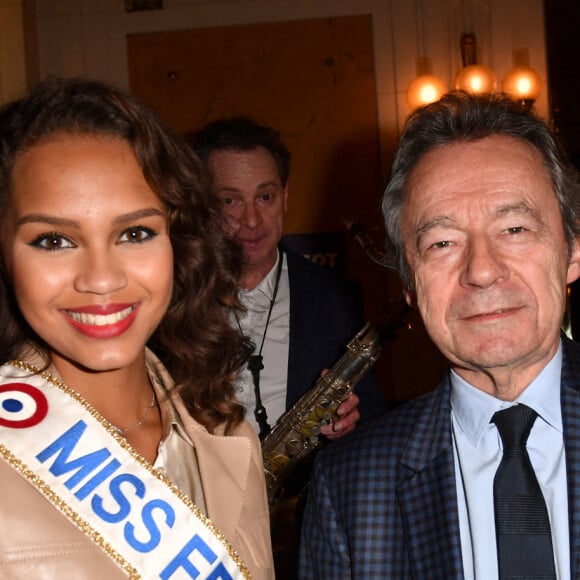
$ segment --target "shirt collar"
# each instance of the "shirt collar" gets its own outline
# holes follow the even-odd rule
[[[193,445],[192,441],[184,427],[180,417],[170,397],[164,387],[160,378],[150,365],[147,365],[147,369],[150,380],[155,391],[161,415],[162,423],[162,441],[169,437],[170,431],[176,431],[179,436],[188,442]]]
[[[255,288],[251,289],[252,290],[241,289],[242,297],[252,298],[256,299],[258,296],[265,297],[269,302],[273,295],[275,287],[277,274],[278,263],[282,258],[280,251],[277,249],[277,258],[271,269]]]
[[[560,400],[560,392],[562,357],[562,347],[561,342],[556,354],[514,402],[502,401],[484,392],[465,381],[454,371],[450,370],[451,390],[451,406],[454,417],[462,431],[473,446],[477,447],[493,415],[497,411],[519,403],[525,404],[536,411],[539,417],[554,428],[562,433],[563,427]]]

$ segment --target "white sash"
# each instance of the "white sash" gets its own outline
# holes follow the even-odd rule
[[[211,580],[250,579],[249,571],[225,538],[194,504],[163,475],[155,470],[89,405],[74,391],[52,376],[19,362],[13,362],[0,367],[0,455],[22,475],[58,509],[97,544],[133,579],[183,580],[192,578]]]

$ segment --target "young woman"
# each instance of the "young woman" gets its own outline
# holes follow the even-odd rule
[[[236,296],[237,255],[223,234],[214,197],[208,193],[204,171],[187,147],[147,107],[111,87],[90,80],[53,78],[41,83],[30,95],[0,110],[0,482],[0,576],[12,578],[207,578],[273,578],[267,507],[259,442],[234,397],[232,381],[249,352],[245,340],[230,326],[231,312],[239,307]],[[163,353],[164,367],[146,344]]]

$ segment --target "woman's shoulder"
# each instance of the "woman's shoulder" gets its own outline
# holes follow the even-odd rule
[[[178,393],[171,392],[175,384],[169,372],[161,361],[153,351],[147,348],[146,359],[149,371],[153,374],[157,382],[171,397],[174,402],[180,415],[186,414],[188,424],[194,422],[195,426],[209,434],[205,428],[199,423],[193,419],[185,409]],[[248,421],[244,420],[237,424],[229,435],[245,437],[251,439],[253,444],[259,447],[259,440],[257,434],[254,429]],[[224,426],[218,426],[213,435],[224,436]]]
[[[255,430],[252,426],[247,420],[244,420],[236,426],[233,431],[231,435],[237,436],[241,436],[248,437],[254,441],[259,446],[259,439],[257,434]]]

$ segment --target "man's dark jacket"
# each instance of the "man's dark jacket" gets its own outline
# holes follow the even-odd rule
[[[346,345],[363,326],[365,322],[361,295],[356,286],[330,269],[319,266],[285,247],[281,246],[287,257],[290,292],[290,324],[288,382],[286,403],[287,409],[315,384],[323,369],[330,368],[346,351]],[[360,399],[359,407],[362,422],[386,410],[386,403],[376,384],[375,373],[371,370],[354,388]]]
[[[377,578],[435,580],[463,579],[463,574],[451,425],[450,382],[447,377],[437,389],[392,411],[322,450],[316,463],[304,519],[299,579],[303,580],[332,578],[336,580]],[[563,337],[563,360],[560,396],[561,400],[567,473],[571,566],[571,578],[580,578],[580,345]]]

